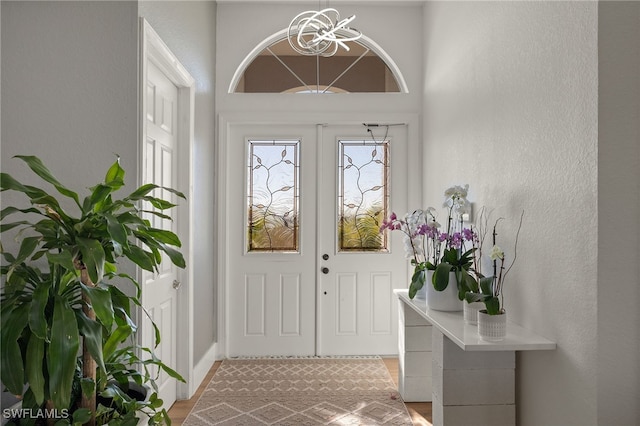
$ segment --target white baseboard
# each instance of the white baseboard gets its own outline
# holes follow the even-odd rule
[[[189,398],[193,397],[193,396],[198,388],[202,383],[216,360],[216,343],[214,343],[209,349],[198,363],[194,367],[193,373],[192,377],[193,381],[190,386]]]

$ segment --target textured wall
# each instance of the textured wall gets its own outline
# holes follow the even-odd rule
[[[598,87],[597,4],[593,2],[427,2],[425,7],[424,164],[424,198],[427,204],[440,206],[443,189],[453,184],[470,183],[470,198],[479,206],[495,208],[494,217],[503,216],[502,241],[509,250],[520,210],[526,211],[518,249],[518,260],[506,283],[505,302],[510,320],[557,342],[557,351],[520,354],[518,358],[517,391],[518,423],[522,425],[588,425],[596,422],[597,310],[597,209]]]
[[[18,2],[2,1],[2,170],[12,173],[18,171],[18,161],[9,159],[16,154],[34,154],[43,158],[60,180],[70,186],[83,187],[101,180],[108,166],[115,160],[115,152],[122,157],[122,163],[128,173],[127,182],[132,186],[136,184],[138,159],[137,108],[137,45],[136,4],[132,2]]]
[[[600,425],[640,425],[640,281],[640,29],[640,2],[600,2],[598,26],[599,60],[599,97],[598,196],[598,345],[598,420]]]
[[[214,195],[214,149],[215,131],[214,99],[216,6],[214,1],[142,1],[140,5],[140,16],[145,18],[186,68],[196,81],[194,145],[194,213],[195,222],[192,226],[195,232],[194,249],[194,313],[196,320],[194,324],[194,365],[199,361],[216,340],[216,327],[214,257],[213,237],[215,216]]]

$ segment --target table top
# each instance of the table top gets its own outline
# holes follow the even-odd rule
[[[477,331],[477,325],[469,325],[464,322],[462,311],[456,312],[449,312],[432,310],[427,307],[425,300],[412,299],[408,298],[408,290],[404,289],[394,290],[398,298],[439,330],[463,350],[468,351],[511,351],[534,350],[556,350],[556,343],[518,325],[507,321],[507,335],[505,339],[499,342],[489,342],[481,340]]]

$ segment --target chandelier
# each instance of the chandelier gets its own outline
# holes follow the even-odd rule
[[[319,11],[306,11],[301,13],[294,17],[289,26],[288,31],[288,39],[291,46],[298,53],[304,55],[318,55],[326,57],[333,56],[337,51],[339,46],[348,51],[350,50],[346,42],[359,39],[363,35],[357,30],[347,26],[355,19],[355,14],[349,17],[341,20],[338,11],[332,8],[327,8]]]

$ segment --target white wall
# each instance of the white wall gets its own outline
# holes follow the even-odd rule
[[[599,69],[599,91],[598,202],[598,375],[598,420],[601,425],[616,424],[625,425],[640,424],[640,289],[640,44],[640,2],[600,2],[598,19]]]
[[[520,212],[525,209],[525,216],[518,249],[518,260],[506,283],[505,304],[510,320],[557,342],[557,351],[524,353],[518,356],[517,391],[518,425],[596,425],[598,408],[598,270],[598,6],[596,2],[427,2],[424,10],[425,30],[424,141],[425,145],[424,196],[427,204],[439,206],[442,201],[442,190],[453,184],[470,183],[470,198],[478,204],[496,209],[493,217],[503,216],[502,242],[514,234]],[[637,363],[629,372],[638,376]]]
[[[194,230],[194,308],[196,321],[194,323],[194,364],[198,363],[211,347],[216,340],[216,314],[214,260],[214,221],[215,217],[214,194],[214,151],[215,131],[214,96],[216,6],[214,1],[141,1],[139,12],[150,24],[186,68],[196,81],[195,108],[194,157],[194,222],[191,226]]]

